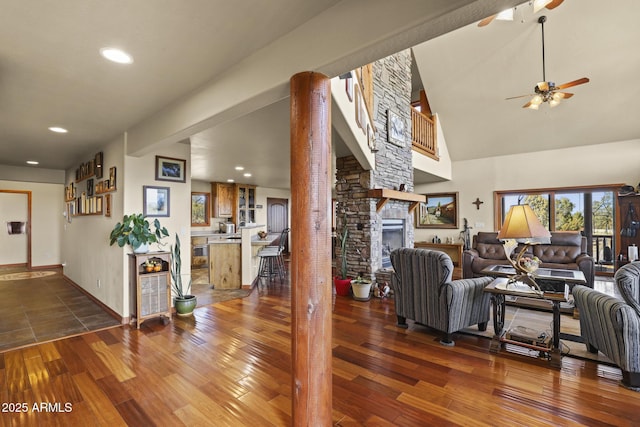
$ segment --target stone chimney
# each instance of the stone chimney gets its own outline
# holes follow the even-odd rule
[[[372,279],[382,267],[382,219],[403,219],[405,226],[405,246],[413,246],[414,236],[414,216],[408,212],[409,202],[390,200],[378,213],[376,209],[378,200],[367,196],[368,190],[376,188],[413,191],[413,179],[410,106],[411,100],[411,55],[408,49],[375,62],[373,66],[373,118],[376,134],[375,170],[364,170],[354,156],[338,158],[336,164],[336,231],[341,234],[345,220],[348,228],[347,254],[349,276],[354,277],[361,275]],[[405,133],[403,142],[391,141],[388,135],[389,112],[398,116],[404,124]]]

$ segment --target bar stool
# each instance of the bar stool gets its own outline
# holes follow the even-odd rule
[[[286,270],[282,253],[288,238],[289,228],[285,228],[280,235],[279,241],[277,246],[266,246],[259,251],[257,255],[260,257],[259,270],[258,276],[263,277],[269,277],[270,281],[274,279],[276,275],[280,277],[280,281],[283,282],[286,274]]]

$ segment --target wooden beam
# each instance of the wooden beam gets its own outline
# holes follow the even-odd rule
[[[292,418],[293,426],[332,425],[332,328],[331,319],[332,297],[331,258],[331,188],[330,184],[331,164],[331,110],[330,79],[322,74],[311,72],[303,72],[293,76],[290,81],[291,176],[292,220],[291,282],[292,298],[292,362],[293,366],[292,385]]]

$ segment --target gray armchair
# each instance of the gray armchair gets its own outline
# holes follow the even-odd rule
[[[621,368],[623,376],[622,385],[634,388],[640,387],[640,261],[625,265],[615,273],[615,283],[624,301],[607,295],[584,286],[574,286],[573,293],[576,306],[579,310],[581,334],[589,351],[594,353],[599,350]]]
[[[481,331],[485,331],[490,317],[490,295],[482,291],[493,279],[489,277],[456,280],[452,280],[453,264],[449,256],[442,252],[424,249],[400,248],[391,252],[391,261],[395,271],[392,277],[392,286],[394,290],[395,306],[399,327],[407,327],[406,318],[443,332],[447,335],[440,341],[444,345],[453,345],[452,333],[476,324]]]

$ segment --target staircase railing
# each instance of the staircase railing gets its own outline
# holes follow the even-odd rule
[[[434,159],[439,160],[437,146],[436,116],[435,115],[431,118],[421,113],[412,106],[411,108],[412,128],[412,143],[413,149]]]

